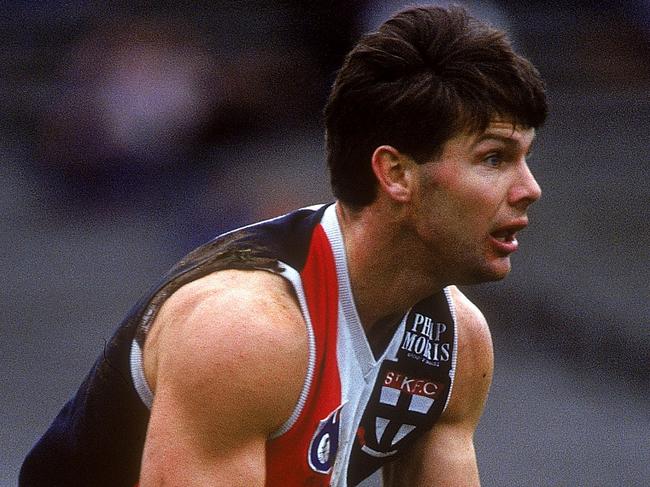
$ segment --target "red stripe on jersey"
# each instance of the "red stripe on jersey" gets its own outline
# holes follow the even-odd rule
[[[319,473],[310,466],[310,445],[322,422],[332,415],[341,404],[341,387],[337,359],[338,283],[334,258],[329,241],[322,227],[318,225],[314,230],[305,266],[300,274],[315,338],[315,366],[306,402],[297,420],[288,432],[277,438],[268,441],[266,447],[266,485],[293,487],[330,485],[331,472]],[[331,445],[332,451],[336,453],[337,445]],[[335,463],[333,457],[327,463]],[[327,452],[323,453],[327,460]]]

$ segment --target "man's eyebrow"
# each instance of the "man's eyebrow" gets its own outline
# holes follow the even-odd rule
[[[484,133],[475,139],[474,145],[477,145],[487,140],[494,140],[499,142],[503,142],[509,145],[518,145],[518,142],[513,138],[508,136],[490,133]]]
[[[472,148],[474,148],[483,142],[491,140],[498,142],[500,142],[513,148],[518,147],[522,145],[518,139],[510,136],[486,132],[481,135],[476,139],[472,145]],[[528,152],[529,154],[532,147],[534,140],[534,138],[531,142]]]

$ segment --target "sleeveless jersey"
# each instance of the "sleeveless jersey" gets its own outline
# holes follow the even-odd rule
[[[348,275],[345,251],[334,205],[305,208],[278,218],[230,232],[195,250],[177,264],[131,311],[108,344],[74,398],[69,401],[27,457],[21,471],[20,486],[136,486],[148,419],[153,397],[144,377],[141,351],[149,328],[164,301],[182,285],[223,268],[263,269],[280,274],[292,283],[306,324],[309,342],[308,370],[299,401],[287,422],[266,441],[266,486],[355,486],[386,463],[408,453],[409,446],[436,422],[450,398],[457,352],[457,337],[453,304],[448,289],[422,300],[404,315],[385,349],[378,358],[373,355],[356,311]]]

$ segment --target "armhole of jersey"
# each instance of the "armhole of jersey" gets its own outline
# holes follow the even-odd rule
[[[308,366],[306,375],[302,390],[297,403],[289,419],[278,429],[269,435],[269,439],[275,439],[288,432],[298,419],[307,400],[313,378],[316,359],[316,352],[314,332],[309,313],[300,275],[298,271],[284,263],[280,262],[282,269],[280,275],[290,281],[294,289],[306,324],[308,337]]]
[[[150,410],[153,402],[153,395],[144,375],[144,370],[142,360],[142,351],[136,340],[134,339],[131,344],[130,359],[130,367],[132,382],[137,393],[143,403],[144,403]]]
[[[444,291],[454,325],[454,338],[451,361],[451,367],[449,372],[450,378],[450,385],[449,390],[443,411],[445,411],[450,401],[453,389],[455,372],[456,370],[458,350],[458,324],[456,310],[452,297],[450,287],[445,287]]]

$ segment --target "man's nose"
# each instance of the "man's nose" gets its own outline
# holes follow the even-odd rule
[[[540,187],[527,164],[523,161],[519,169],[519,176],[511,189],[509,197],[509,201],[511,205],[521,207],[524,209],[539,199],[542,195],[542,191]]]

